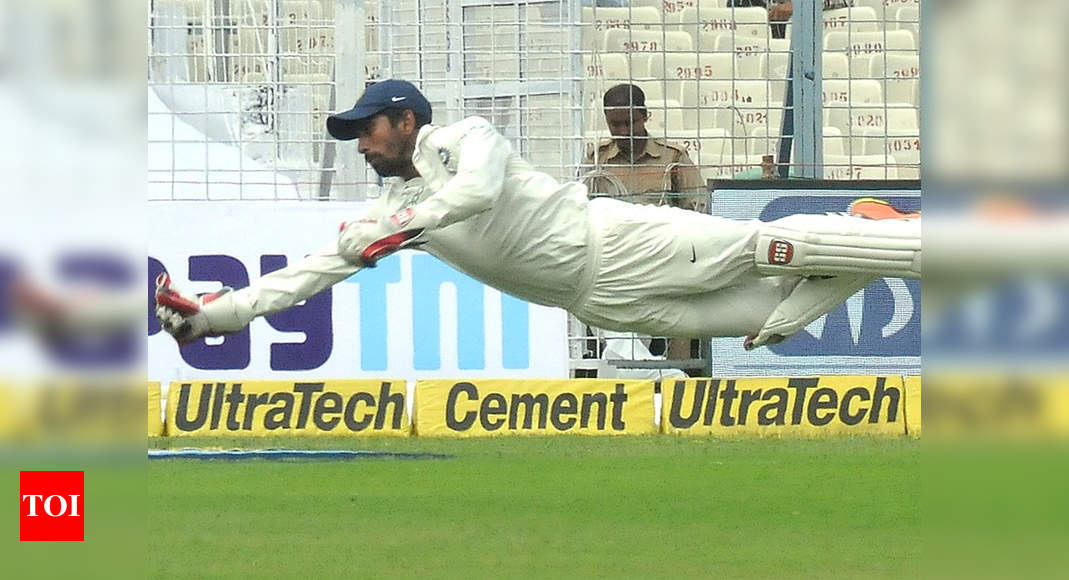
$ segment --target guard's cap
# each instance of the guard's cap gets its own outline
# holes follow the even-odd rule
[[[368,118],[388,108],[410,109],[416,114],[431,119],[431,105],[420,91],[410,82],[398,79],[390,79],[374,83],[367,88],[352,109],[328,117],[326,124],[329,135],[339,140],[351,140],[357,138],[356,130],[358,126],[357,122]]]

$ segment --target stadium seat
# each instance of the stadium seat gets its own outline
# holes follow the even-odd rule
[[[873,32],[832,32],[824,35],[824,50],[828,52],[845,54],[850,60],[850,72],[852,78],[864,78],[869,72],[869,59],[874,55],[887,53],[892,54],[905,54],[916,51],[916,43],[912,32],[905,30],[888,30]]]
[[[867,7],[872,9],[877,20],[883,21],[885,17],[885,4],[888,0],[853,0],[853,7]]]
[[[727,150],[727,144],[729,140],[729,135],[722,129],[706,129],[699,132],[698,137],[688,140],[684,140],[684,144],[688,145],[692,143],[697,143],[697,150],[690,155],[696,163],[699,157],[707,159],[715,159],[718,165]],[[691,153],[691,148],[688,147],[688,153]]]
[[[893,27],[899,30],[905,30],[912,31],[919,44],[920,38],[920,15],[919,6],[915,5],[908,5],[900,7],[896,10],[893,21],[888,23],[888,27]]]
[[[654,26],[661,26],[662,22],[660,11],[655,8],[644,6],[635,8],[621,7],[583,7],[582,12],[582,24],[583,50],[590,52],[596,48],[600,50],[604,45],[604,37],[607,30],[624,29],[648,30]]]
[[[789,53],[769,50],[771,51],[761,55],[759,61],[759,78],[768,79],[770,88],[770,102],[780,104],[785,102],[786,81],[788,77]],[[822,65],[823,79],[845,79],[849,73],[849,67],[848,60],[845,55],[825,52],[822,56]]]
[[[683,84],[682,104],[689,110],[698,108],[698,127],[719,127],[727,130],[736,137],[744,138],[748,133],[747,128],[757,124],[767,123],[768,109],[768,82],[756,80],[713,80],[702,79]]]
[[[921,142],[918,130],[895,129],[860,129],[860,136],[856,135],[851,139],[852,145],[852,153],[856,155],[877,156],[883,156],[885,164],[896,166],[899,178],[908,179],[919,179],[920,175],[921,151]]]
[[[665,138],[670,134],[677,135],[682,134],[685,129],[683,110],[678,100],[651,99],[647,98],[646,107],[650,116],[646,124],[647,132],[654,137]]]
[[[842,180],[883,179],[898,179],[897,167],[886,165],[884,155],[825,155],[823,159],[824,165],[824,179]]]
[[[870,7],[854,7],[823,11],[823,33],[850,31],[851,33],[862,32],[873,32],[882,28],[882,22],[878,21],[876,11]]]
[[[692,52],[694,48],[694,42],[690,35],[684,32],[678,31],[623,29],[618,28],[606,31],[604,38],[604,45],[600,48],[606,52],[639,53],[661,53]]]
[[[756,127],[751,134],[749,140],[748,155],[762,155],[767,154],[778,155],[780,144],[780,129],[771,126],[767,128],[763,127]],[[839,129],[832,127],[823,127],[822,145],[823,155],[846,155],[846,140]],[[797,147],[792,144],[791,153],[791,161],[793,162]]]
[[[724,8],[728,7],[729,0],[663,0],[662,5],[665,24],[680,24],[684,15],[684,11],[690,8],[697,8],[704,12],[708,8]]]
[[[624,80],[645,76],[633,67],[638,61],[622,53],[600,53],[595,55],[583,55],[584,77],[588,79],[599,78],[607,79]]]
[[[825,79],[822,84],[822,98],[825,120],[825,126],[833,126],[838,128],[845,134],[849,134],[849,128],[851,124],[851,115],[863,108],[870,109],[880,107],[883,103],[882,93],[878,82],[871,79],[844,80],[840,79]]]
[[[914,101],[920,79],[920,59],[919,54],[897,54],[886,53],[870,57],[870,76],[879,81],[884,88],[885,100],[890,103],[904,103],[919,107],[919,102]]]
[[[651,54],[648,58],[651,78],[665,78],[665,94],[682,101],[682,86],[686,83],[696,81],[700,79],[720,79],[731,78],[735,76],[737,63],[731,53],[680,53],[678,54]]]
[[[681,29],[689,33],[695,38],[699,50],[716,50],[717,41],[719,37],[726,35],[733,40],[733,44],[744,46],[755,40],[763,40],[766,44],[771,37],[771,30],[768,23],[767,9],[759,7],[733,8],[707,7],[703,5],[684,9],[681,15]]]
[[[911,106],[895,106],[886,105],[874,107],[858,107],[826,110],[826,123],[839,128],[852,142],[850,151],[864,151],[866,146],[854,144],[853,140],[882,134],[911,135],[919,135],[918,111]]]
[[[631,8],[646,7],[650,7],[654,8],[660,12],[662,9],[664,4],[664,0],[629,0],[628,4]]]
[[[743,42],[725,34],[717,37],[715,53],[733,54],[735,61],[734,69],[736,78],[751,79],[760,78],[761,57],[768,52],[768,40],[756,38]]]
[[[731,168],[731,145],[732,141],[725,133],[720,136],[715,136],[701,139],[698,154],[694,160],[700,167],[701,174],[704,179],[727,178],[732,177]]]

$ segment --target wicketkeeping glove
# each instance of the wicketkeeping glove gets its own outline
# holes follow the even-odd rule
[[[230,294],[231,288],[225,287],[218,291],[194,296],[180,293],[172,284],[168,274],[162,273],[156,278],[156,316],[163,329],[173,336],[179,344],[186,344],[207,336],[219,336],[242,330],[248,324],[239,320],[235,314]]]
[[[420,238],[425,230],[418,227],[405,229],[412,223],[413,211],[410,207],[391,216],[380,218],[368,218],[341,223],[338,243],[338,252],[347,262],[365,267],[374,267],[379,260],[403,248],[420,244]]]

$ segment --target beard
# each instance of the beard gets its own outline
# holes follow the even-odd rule
[[[386,178],[399,176],[407,166],[406,161],[399,159],[392,159],[377,155],[373,156],[365,156],[366,161],[380,177]]]

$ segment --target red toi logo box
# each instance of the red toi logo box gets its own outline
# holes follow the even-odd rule
[[[84,541],[84,471],[20,471],[20,541]]]

